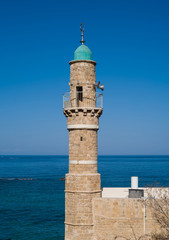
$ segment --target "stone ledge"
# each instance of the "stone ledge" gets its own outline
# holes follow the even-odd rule
[[[99,175],[100,177],[100,173],[89,173],[85,174],[79,173],[80,174],[76,173],[67,173],[66,176],[68,175],[72,175],[77,176],[75,175],[80,176],[94,176]]]
[[[101,190],[89,191],[76,191],[72,190],[74,191],[68,190],[64,190],[65,192],[70,193],[79,193],[90,194],[97,193],[101,192]]]
[[[94,224],[76,224],[72,223],[64,222],[65,224],[75,226],[94,226]]]
[[[99,128],[99,126],[97,125],[81,124],[73,124],[71,125],[67,125],[67,129],[69,130],[76,129],[93,129],[98,130]]]
[[[95,117],[93,116],[99,117],[101,116],[103,112],[103,108],[89,107],[75,107],[73,108],[65,108],[64,107],[63,112],[66,117],[72,117],[73,115],[78,116],[79,111],[80,112],[83,112],[83,115],[86,116],[89,114],[92,116],[90,117]]]
[[[73,60],[69,62],[70,65],[74,63],[84,62],[91,63],[95,65],[96,65],[96,62],[92,60]]]

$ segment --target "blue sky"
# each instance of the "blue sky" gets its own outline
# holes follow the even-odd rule
[[[150,0],[88,1],[29,0],[0,1],[0,129],[0,154],[68,154],[68,133],[66,127],[66,119],[62,111],[62,93],[69,91],[69,61],[73,59],[73,53],[80,44],[80,34],[79,25],[82,21],[85,26],[85,35],[86,45],[91,49],[94,59],[97,63],[96,72],[97,81],[105,85],[104,98],[104,111],[100,121],[100,129],[98,135],[98,153],[115,155],[130,154],[165,154],[169,154],[169,13],[169,0],[160,1]]]

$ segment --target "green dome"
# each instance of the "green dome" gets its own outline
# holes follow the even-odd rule
[[[90,49],[86,46],[84,45],[82,45],[78,47],[74,53],[74,60],[93,60],[92,53]]]

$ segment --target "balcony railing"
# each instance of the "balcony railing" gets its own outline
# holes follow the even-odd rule
[[[100,93],[93,93],[87,96],[84,95],[84,92],[76,92],[75,97],[73,97],[73,93],[69,92],[64,94],[63,95],[63,107],[64,109],[75,108],[103,108],[103,95]],[[91,96],[92,95],[94,96]]]

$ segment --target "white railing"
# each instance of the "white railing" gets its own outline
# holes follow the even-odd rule
[[[74,96],[73,98],[73,93],[68,92],[68,93],[63,94],[63,108],[65,109],[72,108],[76,107],[74,108],[103,108],[103,94],[99,93],[93,93],[87,96],[84,95],[84,92],[76,92],[75,98]]]

